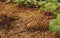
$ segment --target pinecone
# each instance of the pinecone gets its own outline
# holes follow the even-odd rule
[[[45,19],[38,19],[36,20],[31,22],[27,24],[27,28],[30,29],[35,29],[38,30],[36,29],[43,30],[50,28],[49,27],[49,20]]]

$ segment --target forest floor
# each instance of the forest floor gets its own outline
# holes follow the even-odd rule
[[[49,22],[51,19],[55,18],[55,16],[53,14],[48,13],[39,10],[38,8],[26,8],[21,6],[19,7],[15,5],[13,3],[0,3],[0,12],[1,14],[0,14],[0,38],[55,38],[55,33],[48,30],[49,29],[48,27],[49,27]],[[36,24],[34,24],[35,23],[34,21],[36,21],[37,24],[41,24],[41,26],[39,25],[36,26]],[[12,18],[12,21],[9,18]],[[29,25],[33,25],[30,27]],[[37,21],[37,20],[39,20]],[[38,22],[38,21],[40,21]],[[45,29],[47,29],[45,30]],[[2,19],[2,20],[1,19]],[[15,20],[14,20],[15,19]],[[2,21],[2,22],[1,22]],[[9,26],[10,25],[10,26]],[[35,25],[35,26],[34,25]],[[43,26],[42,26],[43,25]],[[37,30],[38,29],[38,30]]]

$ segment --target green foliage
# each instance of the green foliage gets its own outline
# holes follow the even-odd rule
[[[59,4],[58,0],[46,0],[46,4],[45,2],[44,5],[41,5],[40,10],[48,10],[52,11],[56,16],[59,12],[56,8],[60,6],[60,2]]]
[[[60,32],[60,14],[58,14],[56,18],[56,19],[51,20],[49,24],[49,29],[52,31],[56,32]]]
[[[54,3],[58,2],[58,0],[45,0],[48,2]]]
[[[35,5],[40,5],[44,3],[44,1],[40,0],[12,0],[12,2],[16,3],[20,4],[18,3],[24,2],[24,4],[28,4],[31,3]]]

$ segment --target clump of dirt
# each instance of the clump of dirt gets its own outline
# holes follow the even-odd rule
[[[7,37],[7,38],[35,38],[36,36],[37,38],[41,38],[43,36],[43,33],[46,33],[47,36],[52,36],[52,33],[54,37],[54,34],[51,32],[50,31],[42,32],[37,29],[47,29],[49,25],[49,22],[51,19],[55,18],[55,16],[53,14],[41,11],[39,9],[36,8],[25,8],[25,7],[18,7],[11,3],[9,3],[7,4],[7,3],[2,4],[2,6],[0,7],[1,9],[0,11],[3,15],[6,15],[7,17],[4,16],[4,17],[1,17],[1,20],[3,18],[4,21],[6,19],[7,20],[1,23],[4,23],[4,26],[6,23],[4,23],[4,22],[10,23],[10,25],[12,25],[14,27],[13,29],[8,29],[8,30],[6,30],[4,29],[0,31],[1,34],[0,34],[2,38]],[[30,31],[27,31],[33,29],[34,30],[35,29],[35,32],[30,32]],[[13,19],[11,19],[11,18],[18,19],[11,22],[10,22],[11,20],[13,20]],[[11,17],[11,18],[7,18],[7,17]],[[48,14],[51,14],[51,15],[48,15]],[[4,33],[3,31],[5,31]],[[50,35],[48,35],[49,33]],[[9,21],[10,20],[10,21]],[[2,24],[1,24],[2,25]],[[7,28],[7,27],[6,27]],[[50,33],[51,33],[51,34]],[[41,36],[41,37],[40,37]],[[48,37],[47,38],[48,38]]]
[[[3,15],[1,16],[0,17],[0,28],[5,28],[3,29],[7,28],[5,29],[13,28],[13,27],[10,23],[16,20],[16,19],[9,17],[5,16],[7,15]]]

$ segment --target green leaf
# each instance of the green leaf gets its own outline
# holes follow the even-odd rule
[[[53,3],[46,3],[45,5],[41,6],[43,8],[47,10],[54,10],[58,7],[57,4]]]
[[[32,3],[35,5],[37,5],[37,1],[36,0],[32,0]]]
[[[57,15],[57,20],[60,20],[60,14]]]
[[[56,24],[56,19],[52,19],[54,20],[51,20],[49,25],[53,25]]]
[[[25,0],[28,2],[33,2],[30,0]]]
[[[53,3],[46,3],[45,6],[47,9],[56,9],[57,8],[57,4]]]
[[[57,0],[45,0],[48,2],[54,2],[55,3],[59,1]]]
[[[49,23],[49,27],[50,31],[60,32],[60,14],[57,14],[57,15],[56,19],[51,20]]]
[[[50,31],[59,32],[60,32],[60,25],[51,25],[53,26],[50,30]]]
[[[42,5],[46,3],[46,1],[38,1],[38,3],[37,1],[38,5]]]
[[[19,2],[19,0],[11,0],[14,2]]]
[[[51,20],[49,24],[49,30],[52,31],[56,32],[60,32],[60,22],[59,18],[57,19],[58,18]]]

